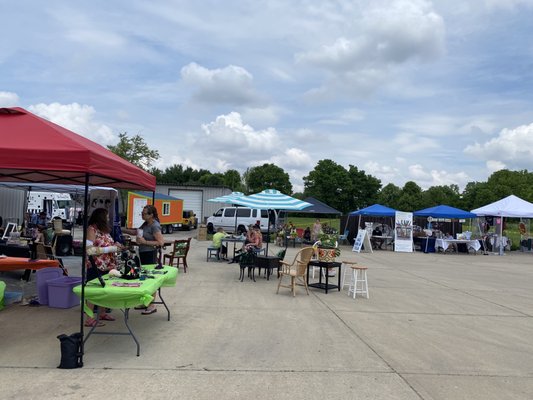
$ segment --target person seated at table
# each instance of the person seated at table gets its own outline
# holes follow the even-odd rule
[[[249,243],[245,245],[245,250],[248,251],[256,251],[261,249],[262,247],[262,234],[258,225],[255,225],[252,230],[252,235],[251,239]]]
[[[146,205],[142,211],[142,215],[143,223],[138,230],[134,229],[123,229],[122,231],[128,234],[139,235],[142,230],[142,236],[137,236],[136,243],[139,247],[139,254],[141,265],[157,264],[158,262],[157,250],[158,246],[163,246],[165,242],[162,233],[157,210],[154,205]],[[134,308],[137,309],[143,309],[142,315],[148,315],[157,312],[156,306],[152,303],[146,307],[140,306]],[[155,298],[156,294],[154,292],[153,297]]]
[[[254,230],[254,226],[256,225],[251,224],[248,226],[248,230],[246,234],[246,238],[244,243],[243,246],[243,250],[245,245],[253,241]]]
[[[311,231],[310,227],[306,227],[305,231],[304,232],[303,237],[304,243],[309,244],[311,243]]]
[[[226,246],[222,244],[222,240],[226,237],[228,236],[224,231],[223,227],[218,227],[217,232],[213,235],[212,242],[212,247],[219,249],[219,254],[223,260],[227,260],[227,248]]]
[[[385,239],[381,238],[382,234],[381,228],[378,226],[372,230],[372,241],[374,245],[374,249],[382,249],[382,247],[384,240]]]
[[[86,263],[87,272],[86,281],[88,282],[97,278],[99,274],[102,275],[107,274],[111,269],[115,269],[117,266],[116,252],[123,247],[121,244],[114,241],[110,234],[109,218],[108,211],[103,208],[98,208],[93,211],[87,225],[86,239],[87,255],[92,257],[96,271],[88,257]],[[114,317],[106,313],[105,307],[98,307],[98,321],[92,317],[87,317],[85,324],[86,327],[103,326],[103,320],[114,321]],[[94,305],[90,303],[86,303],[91,310],[94,310]]]
[[[262,235],[259,226],[255,225],[251,230],[250,238],[250,242],[245,244],[242,249],[229,263],[239,263],[243,251],[244,252],[254,252],[262,248]]]
[[[46,229],[49,221],[48,220],[46,211],[42,211],[38,214],[35,214],[32,218],[31,222],[33,226],[34,227],[42,230]]]

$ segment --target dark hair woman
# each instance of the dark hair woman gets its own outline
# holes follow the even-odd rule
[[[158,216],[157,209],[152,205],[146,205],[142,211],[143,224],[137,230],[129,229],[124,229],[123,232],[130,234],[137,234],[136,242],[139,247],[139,254],[141,265],[157,264],[157,246],[164,246],[164,241]],[[143,312],[143,314],[150,314],[158,311],[154,304],[150,304]]]

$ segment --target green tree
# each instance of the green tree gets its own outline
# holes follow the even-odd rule
[[[276,189],[283,193],[290,195],[292,192],[292,184],[290,183],[289,176],[283,169],[273,164],[266,163],[261,166],[253,167],[249,169],[245,172],[245,181],[248,194],[256,193],[266,189]]]
[[[350,211],[351,198],[352,194],[352,181],[348,172],[345,168],[331,160],[327,159],[319,161],[313,170],[308,175],[303,178],[304,184],[304,192],[305,196],[311,196],[327,204],[332,207],[344,212]]]
[[[400,210],[398,201],[400,198],[402,191],[402,189],[392,183],[389,183],[380,190],[377,197],[377,202],[380,204],[391,208]]]
[[[227,170],[224,174],[223,180],[224,182],[224,186],[228,187],[233,191],[243,192],[244,190],[244,186],[242,182],[241,176],[237,170],[231,169],[232,170]]]
[[[144,140],[140,135],[129,137],[125,131],[124,133],[119,133],[119,142],[115,145],[109,145],[108,149],[117,155],[137,166],[147,171],[148,171],[152,164],[160,158],[158,151],[150,149]]]
[[[490,201],[494,201],[513,194],[526,200],[531,199],[533,188],[532,189],[533,179],[533,175],[526,170],[518,171],[501,170],[493,173],[487,180],[487,184],[492,193],[494,194],[495,200]]]
[[[224,178],[222,174],[220,173],[211,174],[209,173],[210,174],[205,174],[200,177],[199,182],[201,184],[205,186],[223,186],[224,184]]]
[[[367,174],[362,170],[358,170],[357,166],[349,165],[348,173],[351,183],[351,191],[349,199],[348,209],[342,211],[348,211],[355,210],[369,206],[376,203],[381,185],[381,181],[373,176]]]
[[[408,181],[402,189],[397,205],[397,209],[403,211],[415,211],[421,209],[423,204],[422,197],[422,190],[419,185],[412,181]]]
[[[460,196],[459,187],[453,184],[448,186],[433,186],[428,189],[422,193],[422,199],[421,208],[426,208],[443,204],[459,208],[462,206]]]

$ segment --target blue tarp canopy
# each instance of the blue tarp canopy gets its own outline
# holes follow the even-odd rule
[[[456,208],[446,205],[440,205],[420,210],[413,212],[414,216],[427,217],[441,218],[462,219],[475,218],[478,216],[476,214]]]
[[[352,212],[348,215],[353,216],[359,215],[368,216],[381,216],[394,217],[396,212],[397,211],[393,209],[379,204],[374,204],[374,205]]]

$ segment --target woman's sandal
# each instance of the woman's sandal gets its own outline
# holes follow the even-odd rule
[[[157,309],[154,305],[153,307],[149,307],[144,310],[141,314],[145,315],[149,315],[154,313],[157,312]]]
[[[104,314],[99,316],[99,320],[114,321],[115,321],[115,319],[112,315],[105,313],[107,314]]]
[[[85,323],[84,326],[87,327],[100,327],[105,325],[106,324],[93,318],[88,318]]]
[[[136,306],[135,305],[134,310],[146,310],[147,307],[143,305],[138,305],[140,306]]]

